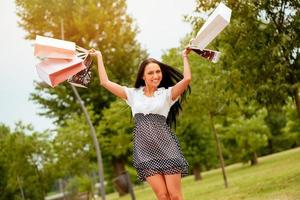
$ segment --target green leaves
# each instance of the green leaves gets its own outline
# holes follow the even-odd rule
[[[287,97],[291,95],[289,91],[292,85],[299,81],[299,68],[295,69],[292,63],[296,61],[298,56],[290,56],[295,48],[299,48],[299,34],[294,33],[299,27],[292,25],[300,20],[295,11],[299,9],[300,5],[286,1],[278,0],[273,2],[259,1],[254,2],[246,1],[227,1],[226,4],[233,9],[233,14],[231,23],[219,37],[215,41],[221,49],[222,53],[227,56],[223,57],[221,65],[227,70],[232,70],[236,69],[240,71],[240,78],[241,83],[240,87],[245,87],[244,94],[249,98],[255,98],[262,106],[271,105],[282,105],[286,103]],[[205,9],[208,7],[203,1],[199,1],[199,6]],[[211,4],[214,4],[218,1],[212,1]],[[292,57],[293,61],[288,58]]]
[[[133,122],[131,118],[131,114],[130,109],[124,101],[119,100],[111,103],[109,108],[103,110],[103,117],[99,124],[97,128],[97,132],[99,133],[100,141],[103,148],[105,154],[108,154],[114,157],[128,157],[131,151],[132,147],[132,137]]]
[[[0,129],[0,144],[1,148],[0,153],[0,172],[1,176],[0,187],[0,199],[21,199],[21,189],[23,192],[25,197],[29,199],[39,199],[44,198],[45,193],[49,187],[52,180],[52,176],[47,169],[51,156],[49,155],[50,149],[45,136],[49,134],[45,133],[37,133],[32,130],[30,125],[25,125],[20,122],[17,123],[14,131],[9,130],[8,127],[1,124]]]
[[[267,145],[268,139],[270,136],[270,131],[264,120],[268,112],[264,109],[255,112],[251,117],[247,117],[242,115],[240,117],[232,119],[231,123],[228,127],[224,127],[226,132],[224,136],[224,141],[226,145],[230,141],[236,141],[233,143],[237,145],[228,145],[226,146],[228,149],[235,148],[240,152],[230,156],[233,158],[237,157],[234,159],[241,160],[246,163],[252,159],[253,154],[255,154],[261,150],[261,148]],[[234,151],[234,149],[231,150]]]

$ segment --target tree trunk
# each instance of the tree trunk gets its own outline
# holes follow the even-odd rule
[[[124,160],[121,158],[113,158],[112,161],[113,169],[113,173],[116,178],[113,179],[113,183],[115,188],[119,194],[119,196],[123,196],[129,193],[130,193],[131,197],[132,200],[135,200],[136,198],[133,189],[133,185],[130,178],[129,174],[125,171],[125,167]]]
[[[251,162],[251,166],[256,165],[258,164],[258,160],[256,152],[255,151],[252,155]]]
[[[20,180],[19,176],[17,176],[17,181],[20,191],[22,199],[23,200],[25,200],[25,196],[23,190],[22,184]]]
[[[202,180],[201,172],[201,168],[199,163],[196,163],[193,168],[193,172],[195,180],[196,181]]]
[[[268,149],[269,153],[268,151],[269,154],[275,153],[274,152],[273,139],[271,138],[269,138],[268,141]]]
[[[293,95],[295,103],[298,116],[298,117],[300,121],[300,101],[298,88],[296,87],[293,91]]]
[[[123,196],[129,193],[129,186],[125,172],[125,168],[124,161],[120,158],[113,158],[112,160],[113,170],[113,174],[115,178],[113,179],[113,183],[115,188],[117,191],[119,195],[119,196]]]
[[[114,176],[118,176],[124,173],[125,171],[125,166],[124,162],[122,158],[113,158],[112,161],[113,168],[113,172]]]
[[[210,112],[209,114],[210,118],[212,131],[215,139],[216,141],[217,146],[217,150],[218,154],[221,167],[224,181],[225,188],[228,188],[227,175],[226,177],[225,165],[222,153],[221,145],[215,128],[214,121],[214,115]]]

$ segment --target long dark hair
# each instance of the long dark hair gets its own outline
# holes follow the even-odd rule
[[[178,71],[174,68],[168,65],[158,61],[157,60],[152,58],[149,58],[145,60],[140,64],[135,83],[134,87],[136,88],[140,88],[141,86],[145,86],[145,83],[143,79],[145,68],[149,63],[155,63],[159,65],[162,73],[162,79],[158,87],[163,87],[167,89],[168,87],[173,86],[181,80],[183,79],[183,77],[182,73]],[[181,103],[186,99],[187,93],[191,93],[191,89],[189,85],[188,88],[185,90],[181,96],[180,100],[174,103],[170,109],[167,119],[167,123],[170,127],[173,126],[176,128],[176,118],[178,115],[180,110],[182,110]]]

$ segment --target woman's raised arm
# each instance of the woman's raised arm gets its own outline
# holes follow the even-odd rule
[[[182,53],[183,63],[184,67],[183,76],[184,76],[182,80],[177,83],[177,84],[173,86],[172,91],[172,100],[174,100],[179,96],[186,90],[188,86],[191,81],[191,72],[188,58],[188,54],[189,54],[191,50],[189,49],[185,49]]]
[[[97,57],[98,67],[98,72],[100,81],[100,85],[102,86],[115,95],[121,98],[126,99],[127,99],[127,97],[123,87],[120,85],[109,80],[104,66],[103,61],[102,55],[100,51],[92,49],[91,51],[90,49],[90,54],[91,56],[95,56]]]

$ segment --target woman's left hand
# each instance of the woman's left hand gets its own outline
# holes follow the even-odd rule
[[[190,52],[192,50],[187,48],[182,51],[182,56],[183,58],[188,57],[188,55]]]

